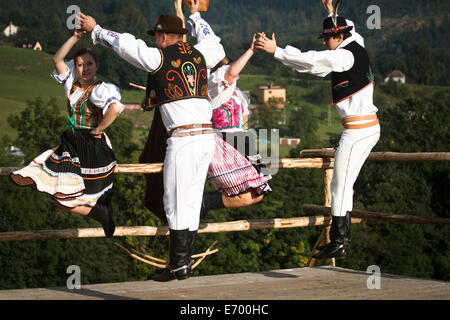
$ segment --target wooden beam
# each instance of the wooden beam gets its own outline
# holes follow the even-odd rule
[[[390,222],[400,223],[415,224],[427,224],[445,226],[450,226],[450,218],[428,217],[416,216],[381,213],[362,210],[353,210],[351,214],[353,218],[359,218],[363,219]],[[308,214],[325,214],[323,215],[331,214],[331,208],[312,204],[304,204],[302,207],[303,211]]]
[[[370,161],[381,161],[404,162],[417,162],[450,161],[450,152],[427,152],[409,153],[387,152],[371,152],[367,160]],[[334,156],[334,148],[324,148],[322,149],[305,149],[300,152],[300,156],[303,158],[308,158],[312,157],[333,158]]]
[[[283,169],[292,169],[315,168],[329,169],[334,167],[334,149],[330,148],[322,149],[306,149],[301,151],[301,158],[281,158],[278,162],[269,164],[268,167],[277,167]],[[450,161],[450,153],[446,152],[411,153],[379,152],[373,152],[368,156],[368,161],[381,161],[404,162]],[[118,164],[114,173],[141,174],[148,174],[161,172],[163,169],[163,163],[156,163],[152,164]],[[7,176],[12,172],[20,169],[23,167],[0,167],[0,176]],[[313,158],[305,158],[305,156],[310,156]]]
[[[267,167],[271,167],[277,165],[280,169],[289,169],[312,168],[322,168],[324,169],[333,168],[334,164],[334,159],[326,159],[318,157],[316,158],[284,158],[279,160],[278,164],[271,164]]]
[[[387,162],[385,161],[400,162],[425,162],[446,161],[450,161],[450,153],[446,152],[432,152],[410,153],[386,152],[373,152],[368,156],[368,161],[380,161]]]
[[[116,174],[120,174],[124,173],[129,174],[148,174],[161,172],[163,169],[163,163],[151,163],[145,164],[118,164],[115,169],[114,173]]]
[[[260,229],[281,228],[294,228],[323,225],[325,221],[329,220],[329,217],[319,216],[311,216],[307,217],[283,218],[252,220],[243,220],[227,222],[211,223],[202,223],[199,227],[198,233],[212,233],[236,231],[256,230]],[[0,233],[0,241],[31,240],[60,239],[95,238],[104,237],[104,232],[102,228],[82,228],[78,229],[49,230],[27,231],[5,232]],[[147,226],[120,226],[115,229],[114,237],[133,236],[158,236],[169,235],[169,230],[168,226],[153,227]]]
[[[277,166],[283,169],[317,168],[333,168],[334,163],[334,159],[312,158],[283,158],[276,163],[272,163],[267,166],[269,167],[273,167]],[[146,164],[139,163],[141,164],[117,164],[114,173],[117,174],[149,174],[161,172],[163,169],[163,163],[150,163]],[[13,171],[19,170],[23,167],[0,167],[0,176],[5,176],[9,175]]]
[[[0,167],[0,176],[6,176],[13,172],[17,170],[19,170],[23,167]]]
[[[283,158],[276,162],[269,164],[268,167],[277,167],[283,169],[321,168],[328,169],[334,167],[334,149],[330,148],[322,149],[305,149],[300,152],[301,158]],[[450,161],[450,153],[446,152],[405,153],[385,152],[373,152],[368,156],[368,161],[382,161],[405,162],[416,162],[439,161]],[[162,171],[163,167],[163,163],[156,163],[152,164],[118,164],[114,173],[145,174],[157,173]],[[0,167],[0,176],[7,176],[12,172],[20,169],[23,167]]]

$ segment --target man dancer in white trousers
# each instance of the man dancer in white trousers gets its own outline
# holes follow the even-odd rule
[[[189,277],[191,272],[191,254],[199,224],[202,196],[208,168],[215,150],[215,142],[211,122],[212,108],[207,96],[207,69],[216,65],[225,55],[221,46],[216,45],[221,39],[212,34],[208,41],[203,42],[202,46],[191,46],[183,40],[183,34],[187,33],[180,18],[172,15],[161,15],[153,29],[147,33],[155,36],[157,47],[148,47],[143,40],[136,39],[133,35],[126,33],[121,34],[101,28],[92,17],[81,14],[82,29],[92,33],[94,44],[99,43],[114,50],[119,56],[133,65],[148,72],[146,99],[146,108],[159,108],[162,120],[169,136],[164,159],[164,208],[170,230],[169,265],[151,279],[164,282],[176,279],[182,280]]]
[[[380,138],[380,127],[376,113],[378,110],[373,103],[374,78],[362,36],[354,31],[354,26],[352,22],[336,15],[336,11],[331,4],[332,0],[322,0],[322,4],[330,15],[323,22],[323,31],[319,34],[328,50],[302,52],[298,49],[288,45],[284,49],[277,47],[274,33],[270,40],[262,32],[255,48],[274,54],[274,58],[298,71],[324,77],[331,73],[332,85],[332,98],[344,126],[344,130],[340,138],[335,154],[335,159],[331,189],[331,202],[332,222],[330,230],[330,243],[319,248],[319,252],[312,256],[317,259],[342,258],[346,256],[349,239],[351,222],[350,214],[353,204],[353,186],[364,162]]]

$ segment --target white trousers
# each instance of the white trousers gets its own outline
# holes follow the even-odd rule
[[[347,211],[351,211],[353,204],[353,186],[364,163],[371,151],[378,141],[380,137],[380,124],[371,127],[362,129],[344,129],[340,139],[338,147],[335,153],[335,160],[333,173],[333,177],[331,183],[331,210],[333,216],[345,216]]]
[[[213,157],[215,150],[215,139],[213,134],[202,134],[194,136],[178,137],[168,138],[164,166],[163,176],[164,182],[164,206],[169,228],[173,230],[180,230],[189,229],[191,232],[197,230],[199,225],[201,204],[205,182],[209,165]]]

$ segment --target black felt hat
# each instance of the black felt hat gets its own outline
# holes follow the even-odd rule
[[[354,26],[348,26],[345,18],[343,17],[338,16],[337,18],[336,16],[336,26],[334,23],[332,17],[327,17],[323,22],[323,31],[319,33],[319,38],[327,38],[333,36],[338,35],[344,32],[348,32],[352,30]]]
[[[157,32],[166,33],[185,34],[189,31],[187,29],[183,28],[183,23],[182,19],[176,16],[164,14],[159,17],[154,29],[146,31],[150,35],[154,35],[156,31]]]

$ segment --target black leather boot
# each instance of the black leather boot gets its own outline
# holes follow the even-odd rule
[[[189,278],[191,271],[190,262],[190,250],[188,238],[189,231],[188,229],[182,230],[175,230],[169,229],[170,233],[169,248],[169,263],[165,269],[161,272],[153,276],[152,280],[161,282],[165,282],[170,281],[175,279],[182,280]]]
[[[346,216],[346,232],[345,236],[344,243],[347,244],[350,242],[350,237],[349,239],[351,228],[351,212],[347,211]],[[320,251],[324,249],[327,246],[325,245],[321,245],[323,246],[318,246],[317,245],[316,250]]]
[[[108,238],[112,237],[115,231],[115,224],[113,220],[112,213],[112,207],[110,203],[106,205],[100,203],[102,202],[98,201],[97,201],[96,205],[93,207],[87,216],[94,219],[102,224],[102,226],[104,230],[105,236]]]
[[[316,259],[345,258],[347,253],[347,246],[349,241],[350,225],[350,214],[351,213],[347,212],[346,216],[341,217],[337,216],[332,216],[332,222],[330,230],[330,243],[324,246],[318,247],[320,251],[311,256]]]
[[[195,245],[197,234],[197,230],[193,231],[188,231],[188,237],[189,255],[191,263],[192,265],[193,260],[191,257],[195,252]]]
[[[346,243],[344,244],[348,245],[350,241],[351,222],[351,212],[347,211],[346,216],[346,232],[345,239],[344,239]]]
[[[224,208],[225,208],[222,197],[222,193],[217,192],[213,191],[208,191],[204,192],[202,201],[200,217],[203,221],[206,218],[208,211],[213,210]]]
[[[193,231],[189,231],[188,234],[189,252],[190,262],[191,272],[191,276],[196,275],[198,275],[198,271],[196,270],[192,270],[192,266],[196,260],[191,257],[195,254],[195,244],[197,236],[197,230]]]

